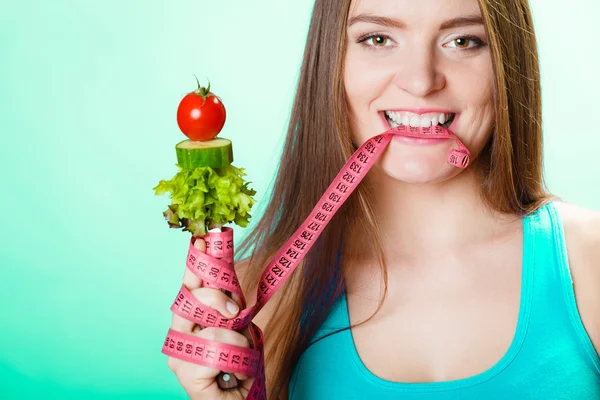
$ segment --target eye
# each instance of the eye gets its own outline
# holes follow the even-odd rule
[[[374,36],[368,39],[371,43],[377,47],[383,47],[387,44],[389,40],[388,37],[382,36]]]
[[[452,45],[449,47],[452,47],[463,50],[474,50],[481,47],[485,46],[485,44],[482,40],[475,36],[462,36],[457,38],[456,38],[448,43]]]
[[[468,48],[471,41],[470,39],[466,38],[458,38],[453,41],[456,45],[457,47],[462,48]]]
[[[370,34],[363,36],[356,41],[366,47],[374,48],[379,47],[379,48],[388,47],[392,45],[392,41],[390,37],[386,35],[382,34]]]

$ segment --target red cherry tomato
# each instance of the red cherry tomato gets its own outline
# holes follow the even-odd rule
[[[207,141],[212,139],[217,136],[222,129],[226,119],[226,110],[220,98],[210,91],[210,82],[207,88],[201,87],[198,82],[198,89],[187,94],[181,101],[178,107],[177,114],[177,122],[180,129],[190,140],[197,141]]]

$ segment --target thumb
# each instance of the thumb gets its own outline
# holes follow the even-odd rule
[[[206,242],[201,238],[197,238],[194,243],[194,247],[200,251],[204,253],[206,253]]]

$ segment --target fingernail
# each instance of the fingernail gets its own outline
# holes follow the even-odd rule
[[[235,314],[237,313],[239,308],[238,308],[237,304],[236,304],[232,302],[227,302],[226,307],[229,312],[233,314]]]

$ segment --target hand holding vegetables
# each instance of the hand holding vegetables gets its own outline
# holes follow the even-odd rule
[[[203,241],[201,237],[207,235],[208,230],[219,229],[227,223],[234,223],[242,227],[247,227],[251,216],[249,212],[256,201],[252,197],[256,192],[248,187],[249,183],[244,181],[244,169],[231,166],[233,159],[232,144],[230,140],[217,137],[224,125],[226,116],[225,108],[220,98],[210,91],[210,82],[207,89],[198,84],[198,88],[188,94],[181,100],[177,112],[177,122],[180,129],[189,139],[180,142],[175,146],[179,170],[171,180],[161,180],[154,190],[156,195],[170,193],[171,203],[163,214],[170,228],[180,228],[191,233],[196,248]],[[220,388],[224,390],[236,389],[238,385],[234,375],[222,373],[216,378]],[[206,288],[204,293],[215,292],[211,298],[217,298],[224,295],[216,290]],[[227,335],[239,335],[239,333],[229,331]],[[186,277],[190,273],[186,269]],[[195,327],[189,334],[196,331]],[[209,328],[213,330],[222,328]]]

